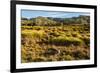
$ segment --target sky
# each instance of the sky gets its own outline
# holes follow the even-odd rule
[[[21,10],[21,17],[28,18],[28,19],[38,17],[39,16],[48,17],[61,18],[66,18],[77,17],[81,15],[89,15],[89,13],[77,12],[68,12],[54,11],[46,11],[32,10]]]

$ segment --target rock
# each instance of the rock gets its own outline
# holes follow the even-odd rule
[[[44,54],[47,56],[56,55],[60,53],[60,50],[54,49],[55,48],[50,48],[46,50]]]

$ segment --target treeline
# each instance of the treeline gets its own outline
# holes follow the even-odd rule
[[[88,25],[90,22],[90,16],[86,16],[80,15],[79,17],[65,18],[58,18],[48,17],[44,17],[40,16],[35,18],[28,19],[26,18],[21,18],[21,23],[24,27],[24,25],[27,26],[35,26],[33,25],[42,26],[40,25],[45,26],[55,26],[66,25],[70,25],[75,24],[73,25],[77,24]]]

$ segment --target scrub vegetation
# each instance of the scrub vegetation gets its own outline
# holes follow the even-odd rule
[[[29,19],[25,18],[21,18],[21,61],[22,63],[33,62],[41,62],[58,61],[63,61],[80,60],[85,60],[90,59],[90,17],[88,16],[83,16],[68,18],[60,18],[44,17],[40,16],[38,17]]]

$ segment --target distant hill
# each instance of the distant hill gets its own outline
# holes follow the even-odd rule
[[[87,24],[85,25],[90,24],[90,16],[86,16],[82,15],[78,17],[66,18],[59,18],[47,17],[43,17],[41,16],[34,18],[29,19],[25,18],[21,18],[21,21],[22,25],[31,25],[32,26],[36,25],[39,26],[37,25],[42,26],[40,25],[45,26],[58,26],[63,24],[64,25],[78,24]]]

